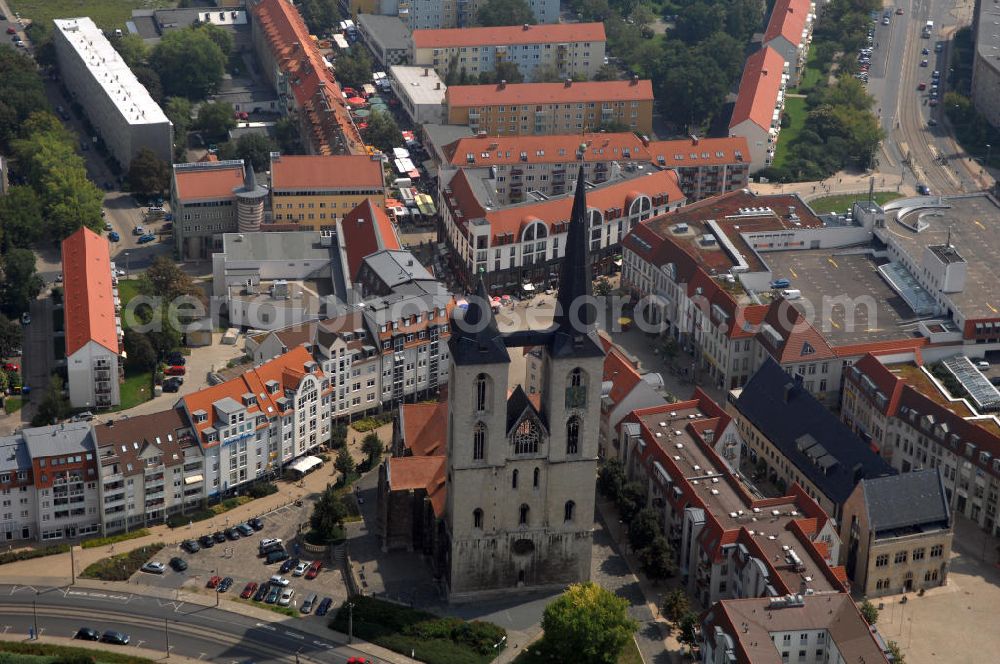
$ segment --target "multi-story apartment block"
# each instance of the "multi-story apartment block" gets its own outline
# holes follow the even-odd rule
[[[975,43],[971,90],[973,102],[977,110],[995,127],[1000,127],[1000,62],[996,57],[1000,42],[995,26],[1000,19],[1000,7],[995,3],[984,0],[976,0],[973,27]]]
[[[105,238],[84,227],[65,239],[62,244],[62,259],[64,279],[64,326],[68,390],[71,405],[78,408],[99,409],[110,408],[120,403],[120,383],[124,369],[121,361],[123,333],[119,316],[120,307],[108,242]]]
[[[475,26],[478,20],[478,12],[484,0],[378,0],[377,14],[398,15],[410,30],[427,29],[460,28]],[[560,6],[558,0],[528,0],[527,4],[532,11],[538,24],[555,23],[560,20]],[[346,7],[349,1],[353,8],[359,1],[366,4],[370,0],[340,0],[341,7]],[[357,14],[362,12],[354,10],[349,13]]]
[[[841,556],[856,592],[871,597],[929,589],[946,583],[953,535],[951,517],[942,477],[943,468],[923,469],[897,475],[861,480],[844,506],[840,529],[841,538],[844,544]]]
[[[334,386],[307,349],[299,346],[280,356],[245,372],[236,378],[183,397],[178,404],[194,430],[195,439],[204,452],[206,492],[209,496],[228,491],[239,485],[277,473],[283,465],[327,443],[329,438]]]
[[[867,445],[801,385],[801,379],[790,374],[774,361],[768,358],[746,385],[731,392],[726,407],[742,436],[751,463],[763,464],[768,479],[780,488],[798,484],[829,516],[841,521],[845,504],[860,480],[895,475],[896,471]]]
[[[729,135],[745,138],[749,146],[751,170],[756,171],[769,167],[774,157],[781,125],[781,114],[784,108],[785,92],[788,76],[788,66],[783,55],[772,47],[765,46],[750,56],[746,62],[729,126]]]
[[[0,437],[0,516],[0,538],[6,542],[36,538],[40,532],[37,519],[38,507],[31,460],[23,437],[19,432],[10,436]]]
[[[854,364],[844,375],[842,419],[897,469],[904,473],[927,468],[941,468],[945,493],[950,511],[972,520],[989,533],[998,534],[998,503],[1000,499],[1000,424],[996,415],[979,413],[970,400],[953,398],[940,381],[920,362],[884,364],[875,355],[868,355]]]
[[[111,155],[124,170],[142,148],[148,148],[161,160],[171,163],[173,154],[173,126],[160,107],[152,98],[105,36],[89,17],[55,19],[54,45],[61,73],[60,79],[70,91],[72,98],[81,105],[95,132],[101,139]]]
[[[638,363],[627,356],[623,350],[612,343],[610,337],[602,334],[601,339],[606,349],[602,389],[601,412],[599,439],[599,451],[601,458],[621,458],[622,453],[617,436],[618,424],[632,411],[660,405],[666,403],[663,379],[659,373],[640,373]],[[529,373],[535,371],[529,359]],[[537,373],[541,373],[539,365]]]
[[[606,40],[603,22],[590,23],[565,23],[493,27],[473,27],[433,30],[415,30],[412,35],[412,47],[411,60],[414,65],[433,67],[442,78],[462,72],[475,78],[481,73],[495,71],[500,61],[515,64],[525,81],[536,81],[535,72],[540,67],[556,72],[562,78],[581,77],[591,79],[604,63]]]
[[[241,160],[173,164],[171,195],[171,207],[174,217],[174,236],[176,252],[183,259],[197,260],[210,258],[212,253],[221,250],[223,233],[260,231],[264,215],[264,208],[267,190],[257,183],[252,167]]]
[[[519,134],[566,134],[588,130],[594,131],[608,125],[623,125],[634,131],[648,135],[652,133],[653,94],[651,81],[636,78],[627,81],[577,82],[569,80],[563,83],[529,83],[513,84],[502,81],[495,85],[450,86],[446,92],[447,124],[467,125],[474,131],[490,135]]]
[[[834,522],[797,484],[790,487],[788,496],[761,500],[734,470],[739,460],[742,438],[728,415],[699,389],[691,400],[632,411],[618,426],[617,441],[627,476],[647,488],[649,504],[660,513],[662,529],[678,555],[681,578],[688,592],[705,608],[722,599],[786,595],[794,593],[811,594],[843,593],[847,588],[843,569],[835,567],[841,546]]]
[[[297,118],[303,142],[309,154],[327,155],[348,153],[362,155],[367,154],[364,142],[352,118],[341,90],[327,61],[323,56],[294,4],[285,0],[260,0],[251,7],[251,24],[254,49],[266,79],[276,91],[283,112]]]
[[[548,136],[468,136],[445,145],[443,151],[446,160],[440,167],[445,170],[460,168],[495,168],[497,177],[512,180],[516,172],[533,174],[530,190],[549,196],[565,194],[567,190],[567,168],[582,165],[587,182],[602,182],[611,177],[612,171],[639,174],[653,167],[674,170],[678,175],[679,186],[689,203],[716,194],[743,189],[748,184],[749,158],[745,140],[740,138],[700,139],[653,141],[630,132],[604,133],[564,134]],[[507,187],[503,193],[497,192],[497,200],[501,206],[519,200]]]
[[[788,64],[789,85],[793,87],[797,86],[806,63],[812,36],[812,30],[815,17],[815,4],[810,0],[778,0],[773,7],[762,42],[763,46],[772,48],[779,52]]]
[[[527,291],[553,283],[558,273],[554,268],[564,255],[572,201],[568,195],[497,208],[490,193],[476,174],[462,168],[448,181],[441,181],[441,213],[455,273],[469,286],[481,275],[491,290],[522,288]],[[639,222],[682,205],[684,201],[674,172],[656,171],[628,179],[618,178],[587,189],[589,244],[594,270],[600,273],[610,272],[618,255],[620,242]],[[511,169],[510,181],[496,179],[497,190],[523,191],[532,187],[532,171],[525,176],[521,169]],[[585,182],[583,171],[577,168],[576,181]],[[602,170],[599,163],[594,169],[595,173]]]
[[[385,200],[384,178],[380,160],[364,155],[312,156],[282,155],[272,153],[270,174],[271,182],[272,217],[274,223],[286,226],[293,223],[298,230],[333,230],[336,226],[336,222],[368,198],[378,207],[384,208]]]
[[[94,428],[100,483],[102,533],[107,534],[163,522],[168,516],[188,510],[198,509],[206,495],[204,461],[202,452],[195,439],[190,424],[179,410],[171,409],[161,412],[111,420]]]
[[[371,13],[358,13],[357,18],[358,33],[362,42],[366,45],[380,65],[386,69],[394,65],[400,65],[410,63],[411,51],[411,38],[410,31],[398,16],[387,16]]]
[[[843,593],[819,595],[792,595],[723,600],[703,615],[700,632],[700,663],[705,664],[785,664],[792,661],[801,664],[839,664],[848,662],[862,664],[890,664],[888,645],[875,626],[867,623],[850,595]]]

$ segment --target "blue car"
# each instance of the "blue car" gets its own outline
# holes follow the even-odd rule
[[[120,241],[120,237],[119,233],[113,231],[108,234],[108,237],[109,241],[114,242],[118,242]]]
[[[785,278],[780,278],[771,282],[770,286],[775,289],[786,288],[790,287],[790,281]]]
[[[156,236],[152,234],[146,234],[138,237],[138,244],[143,244],[155,241],[156,240]]]

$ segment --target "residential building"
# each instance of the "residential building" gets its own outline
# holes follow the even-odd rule
[[[37,538],[41,541],[78,538],[100,532],[101,527],[99,480],[95,451],[95,440],[91,425],[85,421],[24,429],[19,433],[25,444],[26,457],[30,460],[32,477],[37,504],[35,508]],[[19,495],[21,518],[31,511],[26,505],[24,495]],[[8,507],[6,493],[3,507]],[[18,481],[23,476],[18,470]]]
[[[892,358],[868,355],[857,362],[845,373],[842,418],[868,444],[904,474],[924,468],[940,468],[950,513],[964,516],[991,534],[999,533],[997,513],[1000,496],[1000,422],[994,413],[979,413],[969,399],[956,399],[918,358],[917,362],[892,362]]]
[[[41,531],[38,521],[38,503],[34,480],[32,462],[21,432],[6,436],[0,436],[0,505],[3,509],[0,513],[0,530],[2,541],[9,542],[37,538]]]
[[[352,118],[341,89],[334,76],[332,66],[321,53],[294,4],[285,0],[260,0],[251,7],[251,24],[254,49],[264,77],[276,91],[284,113],[297,119],[303,143],[309,154],[318,155],[346,154],[363,155],[367,154],[364,142]]]
[[[774,48],[784,59],[788,63],[789,85],[794,88],[798,85],[807,60],[816,10],[815,5],[811,0],[779,0],[774,4],[762,42],[762,46]]]
[[[185,396],[177,403],[187,422],[191,423],[196,441],[204,455],[205,495],[212,496],[231,491],[245,483],[275,475],[286,464],[328,443],[334,390],[341,386],[334,385],[305,347],[298,346],[279,356],[247,371],[238,377]]]
[[[555,283],[556,266],[564,256],[572,204],[569,195],[499,207],[494,202],[490,187],[495,183],[481,180],[481,174],[462,169],[448,181],[441,181],[441,212],[454,274],[469,287],[480,275],[491,290],[514,290],[520,288],[529,291]],[[616,178],[595,187],[587,186],[588,218],[591,229],[589,247],[595,273],[609,274],[616,265],[620,241],[641,221],[680,206],[685,202],[674,172],[655,171],[628,179]],[[511,182],[495,180],[496,191],[521,192],[532,187],[532,175],[522,176],[521,169],[511,169]],[[586,184],[582,169],[577,169],[577,182]]]
[[[347,276],[352,281],[357,281],[366,257],[381,251],[392,251],[403,252],[396,229],[383,208],[373,203],[372,199],[365,199],[338,222],[337,235],[346,252],[347,264]],[[361,288],[365,297],[375,290],[379,290],[378,295],[384,295],[389,293],[379,289],[374,282],[368,282],[368,288]],[[398,279],[396,274],[373,275],[378,278],[379,282],[383,279],[391,279],[397,284],[409,279]]]
[[[784,56],[778,51],[768,46],[764,46],[749,57],[746,62],[729,126],[729,135],[745,138],[749,146],[751,171],[758,171],[770,166],[776,149],[781,126],[781,114],[784,108],[788,69]]]
[[[789,374],[773,360],[767,359],[746,385],[731,392],[726,406],[745,442],[748,461],[781,489],[797,483],[831,517],[842,523],[845,505],[859,481],[893,475],[897,472],[824,406],[803,388],[800,379]]]
[[[937,467],[891,476],[861,480],[845,504],[840,527],[841,538],[845,545],[841,553],[854,589],[860,594],[870,597],[926,590],[946,583],[953,535],[951,517],[942,477],[943,468]]]
[[[398,16],[385,16],[374,13],[357,13],[356,23],[361,41],[366,45],[382,68],[387,69],[395,65],[404,65],[410,62],[411,44],[411,32]]]
[[[627,81],[540,83],[511,84],[502,81],[495,85],[450,86],[446,94],[448,124],[468,125],[474,131],[489,135],[522,134],[568,134],[585,130],[594,131],[606,125],[625,125],[632,131],[648,135],[652,133],[653,94],[651,81],[635,79]]]
[[[500,61],[515,64],[525,81],[536,81],[535,71],[540,67],[544,68],[545,75],[555,74],[562,78],[592,78],[604,63],[606,40],[603,22],[589,23],[563,23],[486,27],[469,27],[429,30],[414,30],[411,39],[412,49],[411,60],[414,65],[432,67],[442,78],[463,73],[474,78],[481,74],[495,71]]]
[[[204,476],[205,472],[202,452],[195,439],[190,424],[178,409],[170,409],[165,411],[110,420],[94,427],[100,484],[102,534],[106,535],[164,522],[168,516],[190,510],[199,510],[206,496]]]
[[[215,7],[170,7],[151,9],[133,9],[130,21],[126,22],[126,27],[131,34],[137,34],[151,48],[160,42],[161,38],[170,32],[185,29],[198,24],[210,23],[233,37],[234,46],[238,51],[250,43],[249,17],[244,2],[237,2],[226,8],[219,4]]]
[[[601,338],[606,350],[602,388],[599,452],[602,459],[615,458],[621,459],[622,452],[617,435],[618,425],[632,411],[661,405],[666,402],[663,378],[659,373],[652,372],[640,373],[637,361],[629,357],[623,349],[613,343],[608,335],[602,334]],[[537,370],[529,366],[529,373]],[[541,374],[540,365],[536,373]]]
[[[411,31],[421,29],[463,28],[476,25],[478,12],[483,4],[483,0],[473,0],[469,2],[458,2],[454,0],[378,0],[378,7],[371,12],[388,15],[398,15]],[[534,14],[537,23],[557,23],[560,19],[558,0],[528,0],[527,4]],[[341,7],[346,9],[349,2],[352,9],[359,1],[367,4],[368,0],[340,0]],[[353,15],[362,11],[351,11]]]
[[[428,67],[417,67],[394,65],[389,68],[389,83],[403,110],[414,124],[439,124],[444,121],[445,100],[447,88],[436,72]]]
[[[63,307],[67,381],[70,403],[75,408],[99,409],[112,408],[120,403],[120,386],[124,373],[122,361],[123,347],[123,333],[119,316],[120,307],[108,240],[83,226],[62,242],[63,285],[64,289]]]
[[[682,587],[705,609],[718,601],[733,598],[777,596],[795,593],[822,595],[847,591],[845,570],[836,566],[840,545],[835,523],[799,485],[791,485],[786,496],[762,499],[737,472],[743,438],[730,415],[697,388],[692,399],[633,411],[618,424],[617,443],[628,480],[640,483],[647,491],[647,503],[659,514],[661,528],[676,553]]]
[[[382,168],[379,160],[366,155],[310,156],[272,154],[270,173],[273,222],[288,230],[287,225],[293,223],[298,230],[334,230],[337,221],[367,199],[373,199],[376,206],[385,208],[385,192]]]
[[[651,167],[674,170],[678,175],[678,183],[686,199],[691,202],[724,192],[745,189],[748,183],[749,155],[744,138],[732,138],[653,141],[630,132],[609,133],[562,134],[549,136],[465,136],[443,146],[442,169],[469,168],[496,168],[497,176],[512,179],[514,171],[534,171],[531,190],[549,196],[565,194],[567,190],[566,170],[575,164],[583,167],[587,182],[600,182],[608,179],[613,169],[636,174],[649,171]],[[508,189],[504,194],[497,193],[497,199],[503,205],[514,201]]]
[[[204,260],[221,248],[223,234],[235,232],[251,232],[260,230],[264,215],[267,190],[257,182],[252,166],[242,160],[173,164],[171,195],[171,208],[174,216],[173,229],[176,251],[182,260]]]
[[[1000,127],[1000,61],[996,59],[997,50],[1000,45],[1000,40],[995,27],[1000,18],[1000,7],[990,1],[976,0],[972,30],[975,43],[972,73],[971,95],[975,108],[993,127]]]
[[[887,644],[875,626],[867,623],[849,594],[840,593],[819,595],[793,595],[723,600],[702,616],[699,644],[702,664],[783,664],[794,661],[803,664],[845,663],[890,664]]]
[[[94,131],[103,142],[110,154],[125,171],[142,148],[150,149],[160,160],[171,163],[173,153],[173,126],[160,107],[152,98],[99,28],[87,17],[55,19],[54,46],[61,74],[60,79],[68,88],[72,99],[81,105]]]
[[[389,297],[398,292],[402,292],[407,284],[413,288],[405,289],[413,293],[417,289],[422,289],[428,292],[438,291],[439,284],[437,280],[409,251],[400,250],[382,249],[365,257],[356,277],[356,284],[366,298],[379,297]]]

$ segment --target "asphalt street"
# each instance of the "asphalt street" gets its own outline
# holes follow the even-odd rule
[[[127,593],[80,588],[17,586],[0,586],[0,629],[3,633],[20,632],[27,636],[37,617],[37,629],[42,636],[72,637],[80,627],[87,626],[100,630],[113,629],[130,634],[132,646],[167,651],[189,657],[220,663],[325,662],[339,664],[364,654],[329,640],[276,623],[264,622],[245,616],[198,605]]]

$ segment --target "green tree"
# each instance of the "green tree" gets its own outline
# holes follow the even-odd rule
[[[379,437],[376,433],[372,432],[366,435],[362,442],[362,451],[368,456],[368,467],[370,468],[376,465],[381,458],[384,451],[384,445]]]
[[[244,134],[235,141],[229,141],[220,147],[220,157],[224,159],[242,159],[248,161],[258,173],[269,170],[271,152],[276,151],[277,147],[271,139],[263,134]]]
[[[688,44],[694,44],[703,41],[713,34],[722,31],[725,19],[725,9],[720,5],[706,2],[698,1],[685,8],[683,12],[679,14],[676,24],[675,35]]]
[[[157,256],[140,279],[138,287],[140,292],[146,295],[157,296],[168,302],[182,296],[200,297],[203,293],[194,282],[190,275],[181,270],[177,263],[164,256]]]
[[[127,357],[126,364],[127,368],[139,371],[148,371],[156,367],[157,361],[157,353],[148,337],[144,334],[131,329],[126,329],[124,333],[124,346]]]
[[[865,600],[860,607],[860,612],[869,625],[875,625],[879,616],[879,611],[877,607],[868,600]]]
[[[324,35],[330,32],[340,21],[341,17],[336,0],[299,0],[296,5],[311,34]]]
[[[164,112],[174,127],[174,156],[176,161],[185,161],[184,157],[188,139],[188,132],[192,124],[192,106],[190,100],[184,97],[169,97],[164,105]]]
[[[488,0],[480,8],[477,14],[477,23],[482,26],[504,26],[528,24],[535,24],[537,20],[531,8],[525,0]]]
[[[649,579],[655,582],[674,576],[678,570],[673,549],[666,538],[661,533],[646,547],[638,552],[639,561],[643,571]]]
[[[7,318],[8,317],[0,313],[0,357],[9,357],[13,355],[14,351],[22,346],[23,338],[23,331],[21,326],[18,321]]]
[[[647,507],[639,511],[628,523],[629,542],[634,551],[638,551],[648,547],[662,532],[659,514],[655,509]]]
[[[171,174],[169,164],[157,157],[153,151],[143,146],[130,164],[127,177],[130,191],[135,194],[147,197],[161,194],[169,188]]]
[[[38,195],[31,187],[23,185],[15,185],[10,187],[6,196],[0,196],[0,237],[3,248],[30,246],[43,237],[44,227],[42,202]]]
[[[150,67],[146,66],[135,66],[132,70],[138,81],[147,91],[157,104],[161,104],[163,99],[163,87],[158,73]]]
[[[221,82],[225,70],[226,56],[205,30],[194,28],[168,32],[154,48],[149,59],[150,65],[159,74],[166,96],[181,96],[196,100],[203,99],[216,90]]]
[[[234,39],[232,33],[210,22],[203,22],[196,25],[195,29],[202,33],[218,46],[223,55],[228,56],[232,51],[234,44]]]
[[[682,616],[678,622],[679,633],[678,640],[692,649],[697,642],[697,637],[696,630],[698,626],[698,615],[693,612],[688,612]]]
[[[621,77],[621,72],[616,65],[608,64],[604,64],[599,68],[594,77],[593,80],[598,81],[610,81],[619,80]]]
[[[597,487],[601,494],[610,499],[616,500],[621,492],[626,480],[623,466],[620,460],[615,457],[604,462],[601,466],[598,472],[598,476]]]
[[[36,273],[36,258],[34,253],[28,249],[17,248],[8,252],[0,258],[0,308],[9,318],[19,318],[21,314],[28,311],[31,303],[37,296],[43,286],[42,280]]]
[[[229,131],[236,127],[235,111],[230,103],[221,101],[205,102],[199,109],[195,125],[197,129],[203,132],[210,140],[221,141],[227,137]]]
[[[149,56],[150,52],[148,46],[139,34],[125,33],[119,37],[112,37],[110,41],[112,45],[128,66],[130,68],[145,64]]]
[[[20,135],[21,126],[30,115],[49,106],[41,79],[31,58],[25,58],[13,48],[1,48],[0,53],[0,150],[7,151],[11,140]]]
[[[275,137],[278,143],[279,151],[283,154],[301,154],[304,152],[300,136],[298,125],[292,117],[284,117],[275,122]]]
[[[618,501],[619,514],[625,522],[629,522],[645,507],[646,501],[646,488],[641,482],[628,482],[623,486]]]
[[[605,297],[611,294],[612,288],[611,282],[607,278],[602,276],[596,280],[593,286],[593,295],[600,297]]]
[[[52,375],[32,420],[32,426],[42,426],[54,424],[67,417],[71,410],[68,398],[63,394],[64,382],[58,375]]]
[[[893,664],[905,664],[905,656],[902,652],[899,645],[896,641],[890,640],[886,643],[889,654],[891,655]]]
[[[356,466],[354,461],[348,449],[345,445],[338,452],[334,463],[335,469],[341,473],[343,479],[345,480],[354,474]]]
[[[690,612],[690,601],[686,592],[679,587],[668,592],[664,597],[662,611],[669,621],[674,623],[678,623],[684,615]]]
[[[332,426],[330,444],[330,449],[338,449],[342,447],[346,444],[348,431],[347,426],[344,422],[337,422]]]
[[[614,664],[639,625],[628,616],[628,601],[591,582],[580,584],[573,584],[558,598],[545,608],[542,620],[545,642],[555,653],[573,653],[573,661],[579,664]]]
[[[524,81],[524,77],[515,62],[506,60],[498,62],[494,71],[480,72],[478,79],[479,84],[495,84],[502,80],[508,83],[520,83]],[[462,84],[458,80],[453,84]]]
[[[360,44],[354,44],[348,51],[337,57],[335,65],[336,77],[339,83],[345,87],[350,87],[358,90],[365,84],[371,82],[373,70],[372,60],[366,48]]]
[[[559,82],[563,80],[558,68],[553,64],[542,64],[535,67],[532,74],[532,82],[540,83],[541,82]]]
[[[368,119],[368,127],[365,133],[366,142],[377,147],[384,152],[391,153],[392,149],[403,145],[403,139],[400,129],[393,116],[389,113],[373,110]]]
[[[332,486],[328,486],[317,500],[310,518],[310,525],[313,531],[317,532],[325,541],[330,542],[338,538],[342,533],[343,522],[347,516],[347,510],[344,505],[341,497]]]

